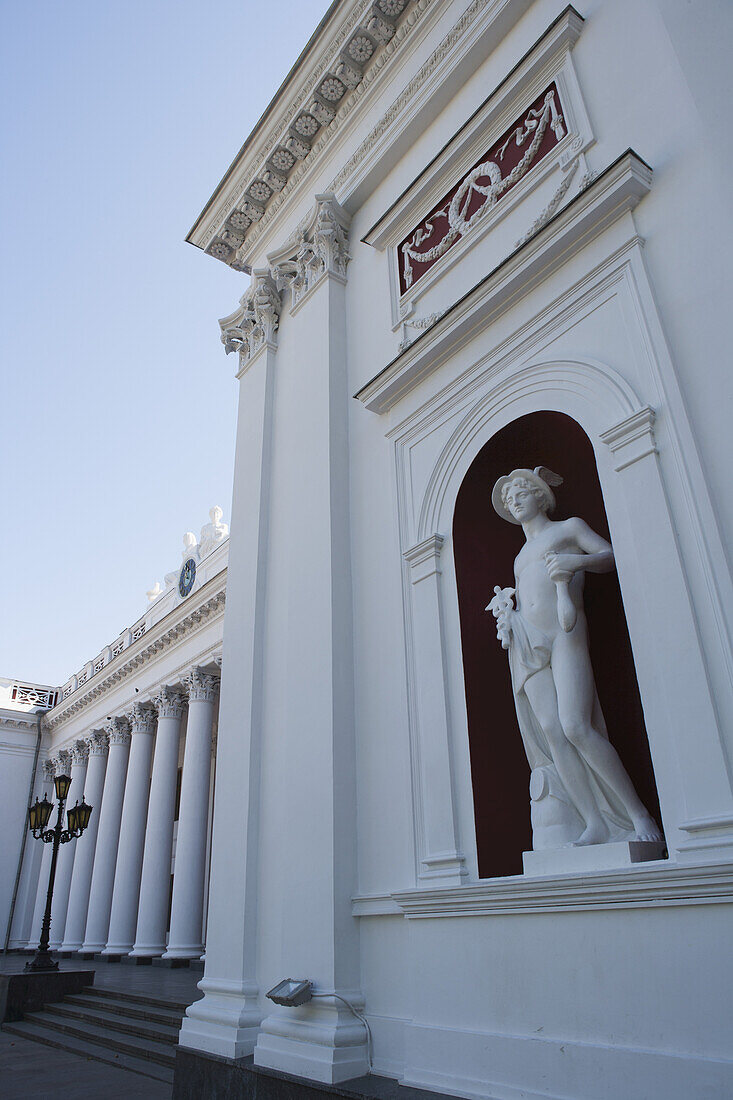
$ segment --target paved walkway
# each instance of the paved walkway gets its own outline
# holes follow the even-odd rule
[[[0,1028],[0,1097],[4,1100],[75,1100],[170,1100],[173,1091],[170,1085],[91,1059],[5,1033]],[[202,996],[196,986],[203,974],[185,968],[174,970],[149,966],[130,966],[94,961],[60,960],[60,970],[91,969],[95,971],[94,987],[172,999],[190,1003]],[[24,969],[27,957],[12,956],[0,957],[0,971],[16,974]]]

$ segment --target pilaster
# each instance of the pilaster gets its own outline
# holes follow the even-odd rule
[[[257,906],[264,635],[270,507],[271,448],[274,385],[281,298],[268,271],[255,271],[249,292],[243,300],[265,338],[257,349],[236,330],[244,327],[237,313],[220,322],[226,352],[239,351],[239,400],[227,590],[227,603],[234,609],[225,616],[221,690],[217,741],[217,793],[213,813],[205,975],[199,985],[205,996],[188,1008],[178,1041],[185,1046],[232,1058],[252,1054],[261,1017],[256,979],[257,953]],[[239,838],[237,859],[232,860],[230,839],[234,830]]]

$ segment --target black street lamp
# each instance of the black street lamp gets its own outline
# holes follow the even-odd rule
[[[58,970],[58,962],[53,959],[49,951],[49,945],[52,901],[59,846],[81,835],[89,823],[92,808],[85,803],[83,799],[81,804],[77,803],[67,813],[67,829],[62,828],[64,804],[71,784],[71,778],[67,775],[55,776],[54,782],[59,805],[56,825],[51,829],[45,829],[54,805],[45,798],[39,802],[38,797],[29,810],[29,827],[34,837],[46,843],[52,843],[53,847],[46,903],[39,946],[33,960],[26,964],[25,971]]]

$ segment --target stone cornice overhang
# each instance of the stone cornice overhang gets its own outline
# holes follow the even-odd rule
[[[44,726],[48,731],[53,731],[111,690],[157,654],[176,644],[223,613],[226,600],[226,584],[227,570],[223,569],[187,601],[170,612],[136,642],[124,650],[105,667],[104,674],[79,688],[60,704],[47,714]]]
[[[381,413],[387,410],[495,317],[508,308],[566,261],[570,249],[584,246],[627,211],[634,208],[651,187],[652,169],[632,149],[625,152],[471,289],[448,308],[432,326],[418,335],[410,344],[353,396],[372,412]]]
[[[291,190],[291,177],[303,174],[297,171],[306,161],[311,164],[358,101],[375,71],[393,60],[400,44],[425,11],[440,0],[336,0],[330,8],[185,239],[236,269],[247,270],[246,253],[251,250],[245,238],[253,225],[255,229],[270,203]],[[329,79],[343,86],[341,95],[333,99],[321,92]],[[363,51],[373,50],[363,61],[357,51],[350,52],[356,37],[362,40]],[[293,162],[285,168],[279,153],[291,158]],[[262,184],[267,195],[261,198]]]

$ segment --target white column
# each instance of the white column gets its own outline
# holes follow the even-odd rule
[[[177,775],[181,722],[186,703],[185,695],[165,686],[154,700],[158,718],[145,843],[135,944],[130,954],[135,957],[158,956],[165,952]]]
[[[307,774],[307,806],[293,798],[281,809],[283,830],[289,838],[287,865],[309,884],[293,905],[286,888],[267,884],[282,912],[277,938],[280,963],[270,954],[270,967],[284,977],[306,975],[325,996],[297,1008],[273,1006],[261,1024],[254,1053],[254,1064],[333,1084],[368,1073],[369,1065],[365,1028],[343,1001],[361,1010],[359,928],[352,914],[352,899],[356,886],[356,748],[354,724],[352,603],[348,432],[350,396],[346,358],[346,278],[348,217],[332,196],[318,195],[313,221],[303,232],[312,238],[308,269],[293,288],[294,303],[289,320],[292,344],[298,347],[298,370],[283,368],[283,385],[289,386],[288,400],[303,410],[297,422],[290,424],[289,449],[297,457],[289,469],[284,536],[292,543],[298,532],[308,530],[288,562],[288,631],[282,663],[288,671],[288,689],[284,707],[288,756],[287,775],[292,791]],[[278,269],[286,280],[297,257]]]
[[[226,614],[216,769],[217,792],[213,813],[205,975],[199,985],[205,996],[188,1007],[179,1038],[181,1045],[235,1059],[252,1053],[262,1015],[257,982],[257,895],[259,848],[259,808],[266,580],[268,549],[272,423],[277,330],[281,302],[268,273],[255,270],[249,290],[232,322],[231,347],[239,347],[239,397],[227,593],[227,601],[234,610]],[[232,852],[229,837],[234,826],[240,839],[236,856]],[[257,324],[250,335],[245,330],[253,316]],[[261,333],[261,346],[253,346],[254,332]],[[227,320],[220,322],[226,335],[230,327]]]
[[[79,840],[74,862],[62,951],[75,951],[81,948],[86,926],[94,860],[101,813],[101,805],[107,764],[108,736],[103,730],[95,730],[87,740],[89,756],[84,786],[84,800],[92,809],[89,825]]]
[[[60,846],[51,915],[50,947],[57,950],[63,941],[77,840],[74,839]],[[64,772],[70,766],[71,781],[66,802],[66,810],[82,797],[87,764],[87,749],[84,740],[77,740],[70,749],[59,754],[63,759]]]
[[[128,954],[131,950],[135,936],[150,786],[150,776],[156,718],[155,710],[149,705],[137,703],[131,708],[130,719],[132,739],[120,828],[120,834],[107,946],[101,954],[108,955]]]
[[[199,668],[194,668],[186,679],[189,708],[184,755],[173,889],[170,935],[165,958],[199,958],[203,950],[202,933],[209,788],[214,704],[218,688],[218,676],[212,675]]]
[[[33,949],[37,948],[40,940],[42,922],[45,909],[52,853],[52,845],[44,843],[38,879],[35,904],[31,923],[30,936],[26,946]],[[43,779],[42,796],[53,802],[55,798],[53,782],[56,764],[54,759],[47,759],[42,766]]]
[[[116,716],[106,726],[109,742],[109,749],[90,892],[90,898],[83,952],[101,952],[107,942],[122,810],[130,746],[130,736],[127,720]]]

